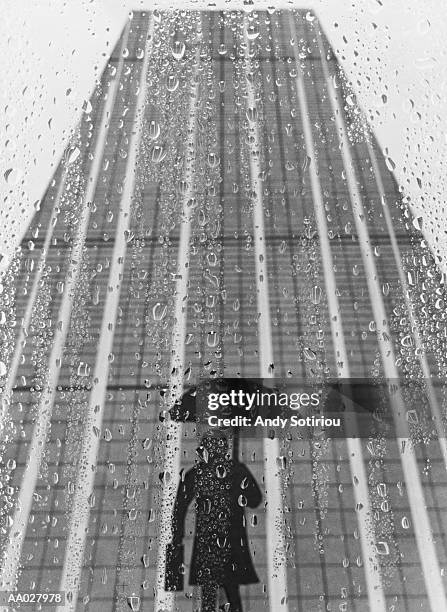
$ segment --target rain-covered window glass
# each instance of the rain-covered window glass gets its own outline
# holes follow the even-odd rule
[[[24,7],[4,3],[1,43],[3,62],[0,252],[0,610],[114,611],[429,612],[447,611],[447,441],[446,196],[447,14],[442,2],[318,1],[267,4],[256,0],[174,3],[29,0]]]

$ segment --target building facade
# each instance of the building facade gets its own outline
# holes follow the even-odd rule
[[[181,472],[194,465],[199,441],[194,423],[170,419],[171,404],[202,378],[274,378],[318,385],[330,378],[393,381],[393,436],[328,438],[317,431],[303,439],[297,432],[233,440],[238,456],[258,482],[264,501],[256,508],[245,510],[249,546],[259,583],[241,587],[243,609],[277,612],[337,610],[447,610],[444,580],[446,557],[445,519],[447,450],[444,425],[445,291],[442,277],[421,235],[421,219],[412,219],[392,175],[392,163],[381,151],[315,15],[307,11],[263,12],[133,12],[123,32],[12,265],[3,281],[3,312],[14,325],[5,326],[2,362],[2,478],[5,501],[2,517],[2,590],[64,592],[66,599],[59,610],[200,610],[200,589],[188,585],[189,562],[195,527],[194,504],[185,518],[185,590],[165,591],[166,547],[172,538],[172,515]],[[423,389],[424,405],[410,406],[408,393],[414,386]]]

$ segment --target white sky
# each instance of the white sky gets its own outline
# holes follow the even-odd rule
[[[84,100],[89,98],[104,67],[109,51],[114,47],[130,9],[168,8],[168,2],[112,0],[28,0],[17,5],[17,0],[3,0],[0,28],[0,45],[3,62],[3,87],[0,94],[4,120],[0,124],[3,146],[0,161],[0,194],[2,201],[0,212],[0,269],[5,267],[34,212],[34,203],[41,198],[52,176],[72,130],[78,122]],[[409,197],[416,215],[424,217],[424,232],[433,249],[446,256],[447,209],[445,205],[447,189],[447,4],[442,0],[310,0],[307,2],[281,2],[284,8],[305,7],[315,10],[326,33],[357,93],[357,98],[368,116],[373,115],[373,129],[382,147],[396,163],[395,175]],[[211,4],[204,2],[181,3],[192,8],[243,8],[243,2],[216,0]],[[278,7],[278,2],[258,2],[255,8]]]

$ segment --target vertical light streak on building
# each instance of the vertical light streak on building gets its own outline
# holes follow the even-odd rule
[[[263,202],[260,159],[261,143],[259,128],[256,117],[248,126],[251,137],[248,148],[251,190],[253,194],[253,221],[257,299],[260,377],[271,378],[274,361],[268,282],[268,269],[265,238]],[[263,445],[265,462],[264,467],[265,488],[267,497],[266,531],[269,605],[271,612],[288,612],[287,592],[287,574],[285,550],[284,517],[281,489],[281,478],[278,468],[277,460],[280,454],[279,441],[276,439],[264,438]],[[256,98],[251,76],[250,43],[247,36],[248,19],[244,15],[245,70],[247,93],[246,99],[247,109],[256,109]]]
[[[318,161],[316,155],[301,66],[297,48],[297,33],[292,13],[289,20],[291,36],[296,42],[293,46],[295,62],[297,68],[296,87],[301,115],[306,151],[311,160],[309,171],[315,213],[317,225],[328,307],[331,333],[335,351],[335,359],[337,366],[337,375],[341,378],[350,379],[349,357],[346,348],[341,312],[337,294],[332,254],[328,234],[327,222],[318,171]],[[375,542],[367,475],[364,464],[361,440],[348,436],[346,440],[352,477],[358,484],[353,485],[353,492],[356,503],[356,513],[359,529],[368,595],[369,608],[371,612],[386,612],[386,606]]]
[[[199,94],[198,69],[200,45],[196,53],[193,79],[194,83],[190,93],[190,102],[188,122],[188,140],[186,144],[184,180],[187,187],[182,197],[180,235],[178,250],[177,271],[175,290],[174,325],[172,332],[172,357],[171,361],[168,399],[170,408],[182,396],[185,365],[185,341],[187,325],[190,248],[190,242],[194,210],[191,206],[191,201],[195,193],[195,173],[197,150],[197,121]],[[182,424],[169,419],[166,429],[166,443],[163,464],[163,472],[169,476],[169,480],[163,483],[162,497],[159,517],[156,593],[154,609],[169,611],[174,609],[175,598],[174,593],[165,591],[166,559],[166,545],[172,540],[172,514],[179,482],[181,464],[180,457]]]

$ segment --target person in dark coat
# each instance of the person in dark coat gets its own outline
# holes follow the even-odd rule
[[[173,545],[180,545],[184,536],[185,515],[191,502],[195,497],[196,515],[195,532],[189,580],[189,585],[199,585],[202,589],[202,612],[214,612],[219,588],[223,588],[230,606],[231,612],[242,612],[242,605],[238,586],[259,582],[250,554],[246,529],[244,507],[256,508],[261,502],[262,494],[253,476],[245,465],[228,457],[228,442],[226,438],[207,435],[202,439],[198,452],[200,459],[195,466],[186,473],[179,485],[173,515]]]

